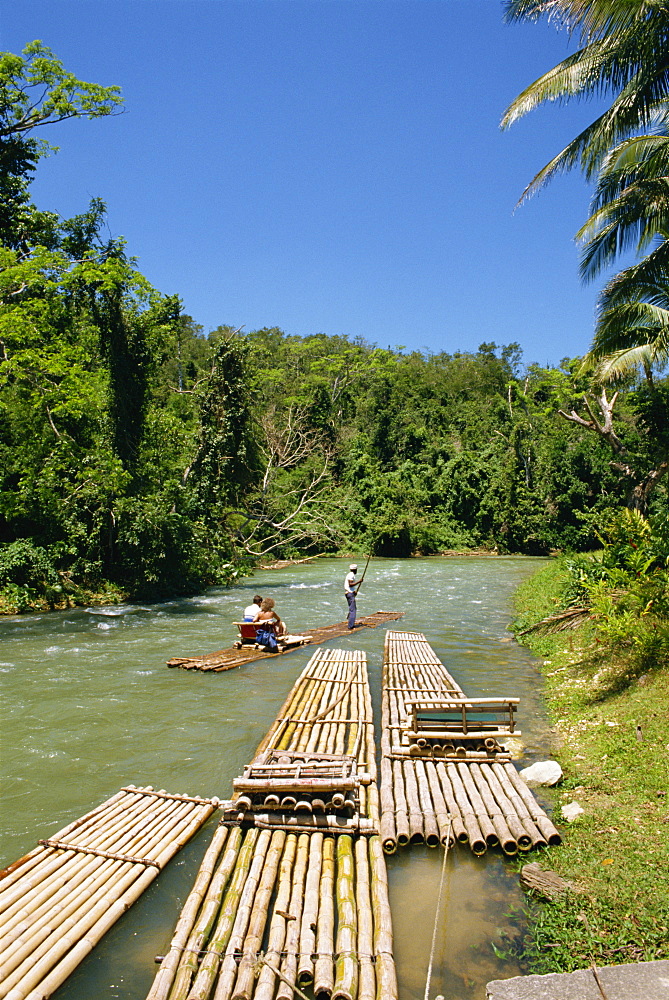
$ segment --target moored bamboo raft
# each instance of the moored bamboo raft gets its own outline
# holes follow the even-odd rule
[[[239,649],[232,647],[201,656],[174,657],[167,661],[167,667],[219,672],[231,669],[259,659],[286,654],[301,646],[287,648],[279,653],[270,653],[257,649],[252,644]],[[332,639],[351,634],[345,621],[327,626],[302,630],[301,635],[308,638],[311,645],[320,644]],[[375,628],[388,622],[397,620],[403,617],[403,613],[384,611],[380,611],[371,615],[357,619],[356,628]]]
[[[512,726],[516,699],[468,699],[436,655],[423,634],[391,631],[386,634],[383,675],[381,749],[381,840],[386,854],[412,842],[424,842],[433,847],[453,840],[468,845],[476,856],[497,845],[508,855],[559,842],[561,836],[521,778],[498,739],[502,731],[497,721],[483,722],[479,740],[470,732],[467,737],[442,738],[432,740],[415,736],[415,704],[437,709],[445,706],[452,714],[499,706],[490,702],[501,701]]]
[[[36,1000],[50,996],[89,952],[114,922],[129,908],[177,852],[204,823],[218,805],[218,800],[201,799],[129,786],[83,817],[73,822],[0,873],[0,996],[6,1000]]]
[[[379,810],[371,697],[364,654],[353,650],[317,650],[305,667],[248,767],[235,783],[232,799],[224,805],[224,815],[147,998],[156,1000],[290,1000],[296,990],[311,988],[316,996],[338,1000],[395,1000],[397,993],[386,870],[379,834]]]

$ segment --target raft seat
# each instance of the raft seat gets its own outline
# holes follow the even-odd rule
[[[264,621],[262,622],[234,622],[237,627],[239,635],[238,639],[234,644],[235,648],[240,648],[244,645],[253,645],[257,643],[256,633],[257,629],[262,626],[265,631],[273,631],[276,635],[275,627],[273,622]]]
[[[520,735],[515,720],[519,698],[471,698],[461,697],[446,700],[426,699],[406,701],[406,705],[410,715],[408,720],[407,735],[410,739],[421,739],[430,741],[463,740],[504,737],[512,734]]]

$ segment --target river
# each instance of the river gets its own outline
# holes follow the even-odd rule
[[[0,826],[0,868],[131,782],[193,795],[229,797],[232,780],[250,759],[311,652],[310,648],[215,675],[165,667],[169,656],[207,652],[230,645],[236,631],[232,625],[255,592],[275,598],[278,611],[293,631],[343,620],[346,609],[342,583],[348,565],[338,559],[321,559],[312,564],[261,572],[232,589],[213,589],[197,597],[154,605],[128,605],[16,617],[0,620],[0,676],[3,692],[2,814]],[[381,610],[405,611],[405,617],[391,627],[424,632],[443,662],[469,696],[519,696],[524,764],[546,756],[550,740],[536,660],[507,633],[513,589],[545,561],[517,556],[372,561],[358,601],[359,615]],[[511,863],[494,851],[476,860],[466,848],[449,853],[430,993],[451,1000],[481,1000],[487,980],[519,974],[514,962],[495,955],[518,930],[522,896]],[[174,860],[55,995],[58,1000],[139,1000],[146,996],[156,970],[153,957],[167,950],[174,923],[193,881],[212,832],[212,821]],[[442,864],[443,852],[421,846],[399,851],[388,863],[401,1000],[423,999]],[[378,727],[384,628],[361,631],[331,644],[363,649],[367,653]]]

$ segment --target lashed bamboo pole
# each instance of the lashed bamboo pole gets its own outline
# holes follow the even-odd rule
[[[337,928],[335,968],[335,979],[332,1000],[354,1000],[357,995],[358,979],[357,944],[357,912],[355,904],[355,872],[352,839],[344,835],[337,838],[336,853],[336,894]]]
[[[76,855],[63,876],[48,882],[47,887],[31,898],[7,925],[10,930],[9,938],[13,939],[10,956],[4,963],[2,971],[3,978],[19,965],[18,957],[24,958],[30,955],[33,962],[48,951],[50,945],[43,943],[52,934],[58,935],[58,928],[65,918],[74,923],[89,905],[89,897],[97,898],[100,888],[106,881],[114,879],[119,870],[128,871],[127,863],[121,868],[116,864],[109,864],[95,855],[82,858]],[[26,925],[32,943],[19,948],[20,935],[11,932],[20,928],[15,922],[28,916],[29,921]],[[138,845],[142,850],[159,842],[167,829],[164,825],[149,844],[145,838]],[[95,894],[83,889],[80,884],[82,876],[89,890],[92,882],[96,889]],[[190,813],[193,807],[181,806],[180,813]],[[48,919],[48,926],[44,927],[44,914]],[[7,987],[7,978],[0,990]],[[16,973],[11,979],[12,983],[16,981]]]
[[[87,896],[77,894],[73,895],[73,904],[60,911],[56,910],[54,916],[42,933],[38,933],[30,943],[30,947],[17,948],[13,946],[3,972],[3,980],[0,986],[0,995],[4,995],[14,986],[33,975],[36,967],[46,971],[63,953],[63,942],[67,942],[67,933],[83,933],[87,928],[86,921],[91,921],[91,914],[95,914],[95,904],[100,898],[105,899],[110,891],[113,895],[120,874],[129,873],[131,881],[136,878],[140,869],[132,863],[112,864],[95,859],[96,863],[105,869],[102,887],[90,901]],[[106,886],[110,873],[116,877],[111,881],[112,888],[108,891]]]
[[[544,811],[538,804],[511,762],[501,766],[515,789],[525,804],[534,822],[550,845],[556,845],[561,843],[561,835]],[[496,764],[493,768],[496,774],[500,775]]]
[[[27,867],[42,853],[39,846],[10,865],[0,871],[0,890],[4,890],[6,886],[21,878]],[[123,797],[123,789],[88,813],[67,825],[53,836],[61,839],[68,835],[79,826],[92,821],[99,813],[109,811],[118,800]]]
[[[309,853],[309,835],[301,834],[298,840],[296,857],[294,866],[289,909],[291,919],[286,930],[286,935],[284,949],[285,954],[279,968],[283,977],[277,991],[277,1000],[291,1000],[293,993],[292,986],[296,983],[298,967],[298,956],[302,911],[304,900],[304,889]]]
[[[233,1000],[250,1000],[255,980],[255,968],[262,945],[263,936],[269,911],[269,906],[286,840],[286,833],[282,829],[273,832],[270,845],[264,861],[261,878],[254,899],[247,932],[244,941],[233,994]]]
[[[216,925],[210,939],[191,988],[187,986],[178,993],[173,989],[169,1000],[185,1000],[186,996],[191,1000],[207,1000],[219,969],[222,954],[228,943],[235,919],[239,900],[246,881],[257,840],[260,832],[251,828],[246,833],[237,857],[231,881],[226,891]]]
[[[503,815],[510,831],[520,850],[526,851],[532,847],[532,837],[527,831],[512,802],[506,795],[496,776],[489,766],[472,764],[471,769],[473,776],[481,788],[484,781],[489,788]]]
[[[469,833],[465,824],[450,781],[443,762],[437,762],[434,768],[452,824],[452,831],[456,841],[460,843],[469,843]],[[483,840],[479,828],[478,836]],[[483,852],[486,844],[483,842]]]
[[[335,842],[333,837],[325,837],[323,843],[322,864],[319,894],[319,908],[317,924],[317,955],[314,972],[314,991],[316,995],[323,994],[330,997],[334,984],[334,890],[335,868]]]
[[[374,941],[375,969],[377,984],[377,1000],[397,1000],[398,993],[393,951],[392,921],[388,893],[387,874],[380,837],[371,837],[368,841],[368,854],[370,862],[370,884],[374,924]]]
[[[239,897],[235,915],[227,945],[221,959],[219,975],[214,994],[215,1000],[229,1000],[233,989],[237,973],[237,956],[242,952],[244,940],[251,916],[256,893],[260,884],[268,850],[272,837],[271,832],[262,830],[259,834],[243,888]],[[194,990],[190,995],[195,1000]]]
[[[395,803],[395,815],[394,819],[396,828],[397,842],[400,846],[404,846],[408,844],[410,840],[411,834],[409,822],[409,811],[405,792],[404,775],[401,761],[392,760],[393,786],[393,792]]]
[[[265,953],[265,961],[258,977],[258,981],[254,994],[254,1000],[273,1000],[277,975],[281,973],[278,968],[285,941],[287,923],[290,917],[289,907],[292,884],[292,871],[296,853],[297,836],[291,833],[287,835],[279,873],[278,889],[271,920],[267,946]]]
[[[376,978],[374,970],[374,924],[371,900],[368,846],[365,839],[359,837],[354,844],[355,859],[357,920],[358,931],[357,940],[357,954],[359,965],[359,979],[357,1000],[376,1000]]]
[[[176,951],[177,965],[174,976],[169,985],[171,997],[182,997],[186,995],[198,971],[199,956],[206,947],[219,914],[224,894],[236,865],[241,847],[242,834],[240,828],[234,828],[230,833],[221,859],[212,878],[201,907],[183,948],[179,954],[180,940],[178,926],[168,958]],[[192,904],[190,896],[185,909],[197,903],[197,893]],[[206,857],[202,867],[206,867]],[[161,977],[159,969],[157,980]],[[174,958],[170,964],[174,966]]]
[[[523,800],[513,786],[503,768],[498,764],[488,765],[482,763],[481,768],[489,781],[494,776],[498,781],[504,793],[512,805],[531,841],[532,847],[547,847],[547,842],[543,835],[533,821],[528,809]]]
[[[305,896],[300,931],[297,977],[298,984],[303,987],[312,984],[314,977],[314,966],[313,955],[316,949],[316,934],[318,914],[319,890],[321,878],[323,846],[323,834],[315,833],[310,837],[309,860],[305,886]]]
[[[181,960],[189,945],[191,935],[200,907],[209,896],[211,889],[217,862],[230,833],[230,842],[235,836],[241,840],[241,832],[237,829],[230,831],[220,823],[216,829],[199,870],[194,886],[180,915],[167,955],[162,959],[160,967],[148,996],[146,1000],[167,1000]]]

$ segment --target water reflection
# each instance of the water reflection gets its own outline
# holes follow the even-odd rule
[[[228,796],[232,780],[249,760],[311,652],[307,649],[214,676],[165,668],[169,656],[201,653],[229,646],[237,632],[232,623],[255,592],[275,596],[279,613],[293,630],[342,620],[347,609],[342,590],[347,561],[319,560],[314,563],[259,574],[232,590],[214,589],[194,598],[155,605],[127,605],[8,619],[0,622],[0,678],[4,696],[2,780],[4,806],[0,831],[0,863],[11,863],[37,843],[131,782],[191,794]],[[518,694],[527,763],[537,758],[549,742],[539,679],[532,657],[509,639],[510,598],[514,589],[540,562],[516,557],[372,561],[358,601],[360,614],[386,609],[406,611],[400,627],[423,632],[466,692],[473,696]],[[497,958],[491,944],[516,933],[510,911],[520,900],[516,877],[498,853],[477,860],[460,848],[449,854],[431,992],[455,1000],[483,997],[485,981],[517,974],[516,966]],[[135,1000],[146,995],[155,971],[153,956],[163,952],[210,837],[211,826],[191,842],[57,993],[58,1000],[88,1000],[91,996]],[[401,998],[423,998],[442,864],[443,852],[415,846],[388,859]],[[333,643],[366,650],[378,720],[384,630],[362,630]]]

